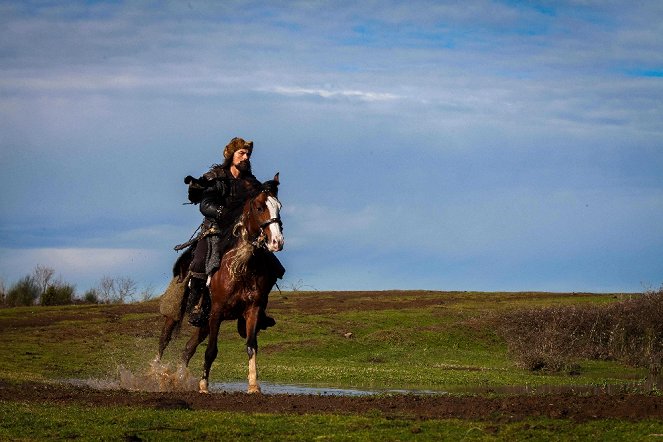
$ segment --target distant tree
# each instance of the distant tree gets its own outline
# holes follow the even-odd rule
[[[137,286],[136,282],[132,279],[128,277],[119,277],[116,281],[116,296],[115,301],[119,303],[124,303],[135,295]]]
[[[136,294],[137,286],[136,282],[132,279],[128,277],[115,277],[105,276],[101,278],[96,294],[97,293],[100,302],[107,303],[125,303]]]
[[[98,293],[96,289],[91,289],[87,291],[86,291],[83,298],[83,302],[86,303],[91,304],[95,304],[99,303],[99,297]]]
[[[316,291],[316,289],[312,286],[304,283],[303,279],[299,279],[295,282],[289,282],[291,283],[285,285],[285,287],[288,287],[291,291],[296,292],[298,292],[302,290],[306,287],[310,288],[312,290]]]
[[[73,303],[75,288],[73,285],[60,282],[55,284],[49,285],[45,292],[41,296],[41,305],[47,306],[50,305],[68,305]]]
[[[108,276],[103,276],[100,281],[99,285],[98,290],[99,301],[105,303],[110,303],[114,297],[115,293],[115,281],[112,277]]]
[[[46,291],[52,284],[51,282],[55,272],[53,268],[41,265],[37,265],[33,271],[33,276],[35,284],[37,285],[40,291],[40,295],[44,294]]]
[[[154,287],[150,284],[148,286],[144,288],[140,295],[140,299],[143,301],[147,301],[155,297],[155,291]]]
[[[6,304],[11,307],[16,306],[28,306],[33,305],[40,295],[40,288],[31,275],[27,275],[11,287],[7,293],[6,298]]]

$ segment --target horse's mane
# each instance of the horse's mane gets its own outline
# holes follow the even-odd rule
[[[232,230],[234,235],[237,239],[231,249],[235,251],[233,257],[228,264],[228,268],[230,275],[230,277],[236,280],[241,279],[246,276],[248,263],[254,252],[254,245],[249,241],[248,234],[243,222],[243,217],[241,217],[234,226]]]

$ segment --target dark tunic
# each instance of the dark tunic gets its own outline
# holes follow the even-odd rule
[[[203,233],[207,233],[204,239],[198,241],[191,267],[192,273],[210,275],[218,268],[221,256],[233,245],[236,239],[233,235],[232,229],[241,215],[245,202],[254,196],[262,190],[262,184],[250,173],[242,174],[239,178],[235,178],[228,169],[215,165],[201,178],[208,183],[203,192],[202,199],[199,205],[200,211],[205,217],[203,225]],[[211,228],[214,233],[209,234]]]

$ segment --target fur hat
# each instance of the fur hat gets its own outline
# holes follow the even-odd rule
[[[251,153],[253,149],[253,141],[246,141],[242,138],[234,137],[228,144],[225,148],[223,152],[224,159],[232,158],[235,152],[241,149],[246,149]]]

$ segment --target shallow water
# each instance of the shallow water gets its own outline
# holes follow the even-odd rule
[[[134,373],[122,366],[118,367],[117,379],[69,379],[62,381],[71,384],[104,390],[115,389],[122,389],[134,391],[163,392],[186,391],[198,391],[198,377],[193,376],[189,370],[182,365],[176,366],[165,364],[155,360],[151,362],[145,373]],[[281,394],[304,395],[339,396],[364,396],[382,394],[445,394],[445,391],[421,390],[374,390],[283,384],[261,381],[260,386],[263,394],[274,395]],[[247,381],[242,382],[210,382],[209,388],[212,393],[230,393],[247,391]]]
[[[274,395],[280,394],[336,396],[364,396],[388,394],[442,395],[447,394],[496,394],[519,395],[537,395],[561,393],[592,394],[644,393],[663,388],[663,380],[658,376],[642,382],[633,382],[625,384],[609,385],[519,386],[487,387],[455,387],[443,390],[368,389],[343,388],[285,384],[280,384],[261,381],[260,385],[263,394]],[[188,391],[198,391],[198,378],[182,365],[174,366],[153,360],[146,372],[137,374],[121,366],[118,368],[117,379],[69,379],[62,382],[99,389],[122,389],[136,391],[161,392]],[[247,392],[247,381],[242,382],[211,382],[209,388],[212,393],[222,393]]]
[[[117,379],[70,379],[63,382],[99,389],[123,389],[135,391],[161,392],[182,391],[198,391],[199,378],[193,375],[188,368],[182,365],[173,366],[169,363],[163,363],[155,359],[151,361],[148,369],[143,373],[135,373],[122,366],[118,367]],[[325,396],[364,396],[382,394],[445,394],[445,391],[421,390],[367,390],[361,389],[282,384],[260,381],[262,394],[320,395]],[[230,393],[247,391],[247,381],[242,382],[210,382],[209,388],[212,393]]]
[[[467,394],[532,395],[561,394],[565,393],[597,395],[602,394],[643,393],[651,391],[650,387],[641,383],[595,386],[591,385],[559,386],[544,385],[538,386],[464,387],[455,387],[444,390],[386,389],[362,389],[327,387],[274,383],[262,381],[260,383],[262,393],[268,395],[305,395],[358,397],[363,396],[398,394],[423,395]],[[81,379],[68,379],[63,382],[98,389],[122,389],[134,391],[164,392],[187,391],[198,391],[198,378],[193,378],[190,374],[183,376],[176,373],[174,378],[152,377],[145,375],[138,376],[125,372],[119,380]],[[211,393],[241,393],[247,391],[247,382],[211,382],[209,388]]]
[[[371,390],[325,387],[308,386],[304,385],[280,384],[261,381],[260,383],[262,394],[316,395],[327,396],[366,396],[382,394],[413,394],[424,395],[444,394],[448,393],[444,391],[424,390]],[[247,382],[220,382],[218,383],[210,383],[210,387],[213,392],[245,392],[247,388]]]
[[[260,382],[261,390],[263,394],[274,395],[280,394],[301,395],[341,396],[364,396],[377,394],[377,392],[365,390],[347,389],[320,387],[313,387],[298,385],[279,384],[267,382]],[[247,382],[214,382],[209,384],[212,392],[247,392]]]

